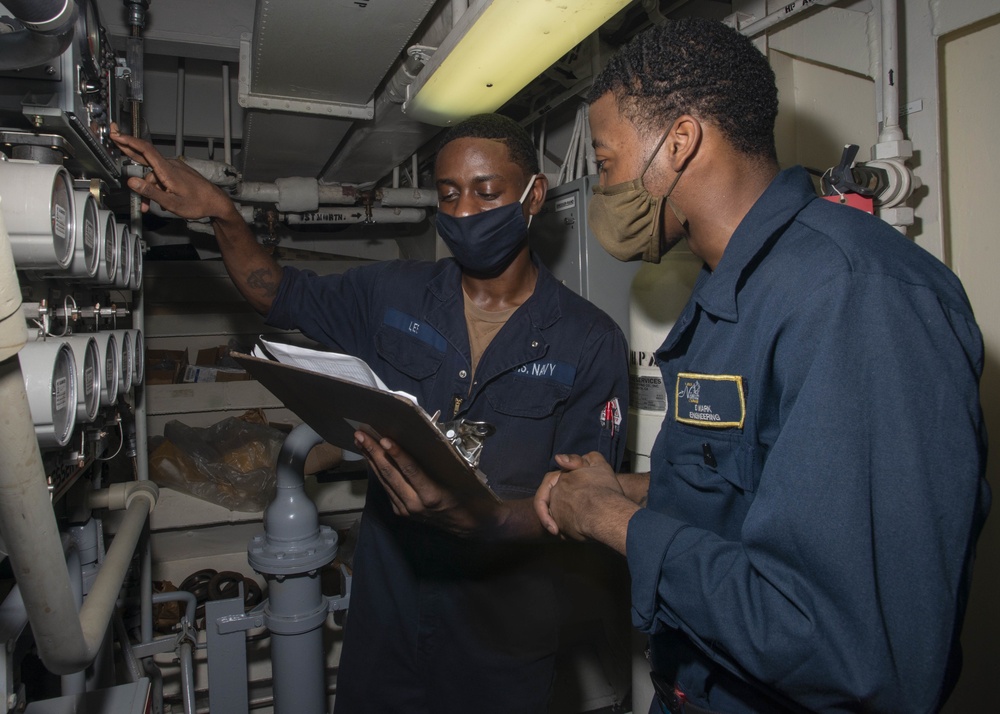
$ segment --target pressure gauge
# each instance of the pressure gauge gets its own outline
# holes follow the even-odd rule
[[[119,383],[119,394],[126,393],[133,387],[133,378],[135,373],[134,356],[135,339],[129,334],[129,330],[122,329],[112,331],[116,338],[118,343],[120,356]]]
[[[98,265],[98,271],[95,280],[102,285],[113,285],[117,277],[119,258],[120,237],[116,219],[113,212],[103,209],[99,209],[101,231],[99,244],[101,256]]]
[[[41,448],[58,448],[66,445],[70,440],[75,424],[77,409],[76,361],[72,350],[66,342],[47,340],[42,342],[29,342],[19,351],[20,364],[37,439]]]
[[[141,384],[144,379],[144,340],[142,331],[139,329],[133,329],[126,331],[131,335],[133,342],[133,385]]]
[[[133,249],[130,231],[128,225],[122,224],[119,228],[118,265],[118,273],[113,285],[119,288],[129,288],[132,280],[133,260]]]
[[[77,386],[76,423],[91,423],[96,419],[100,405],[103,372],[97,341],[93,335],[78,334],[65,337],[48,339],[67,343],[73,351],[76,365],[75,373]]]
[[[9,160],[0,163],[0,194],[3,198],[3,209],[15,263],[18,269],[64,270],[69,267],[75,246],[76,222],[74,195],[71,178],[66,169],[58,165],[42,164],[33,161]]]
[[[101,230],[99,219],[98,205],[94,196],[88,191],[75,191],[77,233],[73,256],[67,275],[77,278],[92,279],[96,276],[101,255],[99,249],[99,238]]]
[[[97,340],[99,355],[99,364],[103,365],[102,380],[102,387],[100,395],[101,406],[110,406],[116,403],[119,388],[121,361],[116,334],[112,331],[98,333]]]
[[[102,54],[100,22],[96,5],[92,0],[77,0],[80,11],[76,27],[77,40],[81,67],[91,80],[99,79]]]
[[[140,289],[143,275],[143,267],[142,244],[137,233],[131,233],[132,246],[132,275],[129,284],[129,288],[134,291]]]

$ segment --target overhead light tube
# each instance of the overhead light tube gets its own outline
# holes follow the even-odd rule
[[[441,126],[453,124],[475,114],[493,112],[628,4],[630,0],[568,0],[561,2],[534,0],[485,0],[465,11],[441,45],[408,88],[403,112],[418,121]]]

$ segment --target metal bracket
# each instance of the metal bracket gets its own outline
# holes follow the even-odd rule
[[[458,452],[470,466],[477,469],[486,438],[495,434],[495,427],[489,423],[472,421],[462,418],[449,422],[436,422],[439,412],[432,419],[443,434],[453,445]]]
[[[252,83],[251,37],[249,33],[242,33],[240,41],[239,64],[239,80],[238,99],[240,106],[245,108],[308,114],[355,119],[372,119],[374,115],[374,97],[365,104],[354,104],[313,99],[304,100],[286,96],[255,93],[251,91]]]

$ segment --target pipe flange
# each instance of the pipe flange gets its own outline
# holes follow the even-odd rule
[[[255,535],[248,545],[248,560],[251,567],[257,572],[267,575],[293,575],[306,573],[320,568],[328,564],[336,557],[338,540],[336,532],[328,526],[321,525],[317,536],[311,539],[291,542],[274,542],[267,539],[266,534]]]

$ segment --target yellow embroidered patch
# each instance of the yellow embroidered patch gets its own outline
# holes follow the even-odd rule
[[[746,406],[742,375],[718,375],[682,372],[677,375],[675,394],[675,421],[700,427],[715,428],[743,428],[746,414]]]

